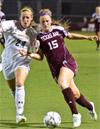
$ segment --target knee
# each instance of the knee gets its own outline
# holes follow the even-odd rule
[[[23,80],[16,80],[15,85],[19,87],[23,86],[24,84]]]
[[[62,90],[68,88],[69,86],[66,82],[66,81],[62,79],[58,79],[58,84]]]

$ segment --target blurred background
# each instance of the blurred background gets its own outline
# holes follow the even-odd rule
[[[53,14],[53,18],[59,19],[64,17],[66,19],[70,20],[71,24],[71,29],[74,30],[81,30],[83,27],[83,31],[88,25],[88,23],[91,16],[94,11],[96,6],[100,5],[100,0],[3,0],[3,5],[2,10],[6,15],[6,19],[17,19],[19,12],[20,8],[27,5],[28,6],[32,7],[34,11],[34,18],[37,22],[38,20],[38,11],[42,8],[48,8],[52,10]],[[92,29],[91,27],[90,31],[94,31]]]

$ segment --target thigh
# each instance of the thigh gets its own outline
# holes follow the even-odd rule
[[[12,64],[6,65],[3,63],[2,64],[3,73],[5,80],[11,80],[15,78],[13,66]]]
[[[26,79],[29,71],[27,67],[23,66],[21,66],[17,68],[15,72],[16,84],[17,85],[24,85]]]
[[[59,76],[58,79],[58,83],[60,87],[62,90],[67,88],[70,87],[71,82],[74,76],[74,72],[68,68],[66,67],[62,67],[60,70]]]

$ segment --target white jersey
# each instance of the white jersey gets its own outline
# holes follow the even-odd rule
[[[26,34],[27,30],[25,29],[22,31],[17,28],[16,23],[14,20],[7,20],[9,21],[5,21],[1,23],[2,31],[4,36],[5,42],[5,46],[4,50],[2,54],[2,60],[4,75],[8,73],[8,69],[13,70],[13,72],[18,68],[16,67],[23,66],[23,65],[29,67],[29,64],[31,60],[31,58],[26,56],[21,56],[19,53],[19,49],[24,47],[25,48],[28,50],[30,49],[31,45],[30,41],[30,37]],[[33,36],[35,40],[35,38],[36,34],[34,30]],[[9,79],[9,77],[6,77],[4,78]],[[11,72],[10,70],[9,72]]]

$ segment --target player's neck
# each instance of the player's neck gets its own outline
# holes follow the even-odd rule
[[[47,29],[42,29],[42,32],[47,33],[52,31],[52,26],[51,26]]]
[[[26,28],[23,27],[19,21],[17,21],[16,24],[17,28],[22,31],[26,29]]]

